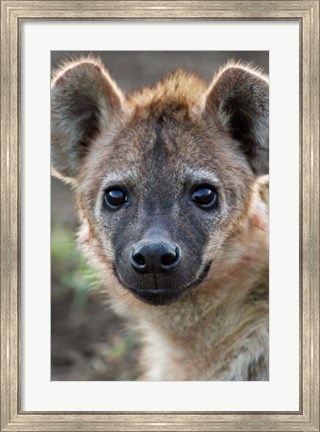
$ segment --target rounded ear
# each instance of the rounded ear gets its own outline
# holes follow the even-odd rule
[[[253,171],[257,175],[261,175],[269,172],[269,148],[268,144],[269,128],[269,85],[268,80],[265,76],[249,66],[233,64],[229,64],[214,77],[207,94],[206,101],[206,113],[214,116],[220,127],[221,127],[240,143],[240,148],[245,155]]]
[[[88,152],[94,138],[104,129],[108,128],[113,115],[120,111],[123,97],[120,91],[100,62],[90,59],[67,63],[56,75],[53,81],[51,95],[51,160],[53,173],[71,182],[78,174],[84,158]]]

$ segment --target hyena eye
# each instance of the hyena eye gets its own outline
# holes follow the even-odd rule
[[[112,188],[108,189],[104,192],[104,202],[105,204],[109,209],[116,210],[118,209],[125,204],[128,200],[127,194],[121,189],[119,188]]]
[[[209,210],[216,206],[218,201],[218,195],[216,190],[214,187],[207,185],[201,185],[196,187],[193,191],[191,195],[191,201],[195,203],[198,206],[203,209]]]

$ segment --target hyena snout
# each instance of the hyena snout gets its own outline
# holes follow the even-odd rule
[[[171,244],[165,241],[154,242],[150,241],[142,243],[135,247],[133,247],[130,253],[130,259],[132,267],[136,272],[146,274],[150,273],[155,274],[169,274],[175,271],[180,265],[182,256],[180,247],[177,245]]]

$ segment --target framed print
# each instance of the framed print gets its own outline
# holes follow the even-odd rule
[[[1,1],[1,44],[1,430],[218,430],[319,430],[319,25],[319,2],[215,1],[111,2]],[[203,76],[209,87],[214,72],[220,71],[202,100],[200,92],[191,114],[215,112],[220,121],[214,128],[216,150],[220,135],[228,130],[239,144],[235,153],[255,172],[265,174],[262,162],[257,164],[254,151],[242,153],[242,143],[262,141],[265,113],[270,112],[270,253],[266,252],[266,261],[270,266],[268,312],[265,319],[270,328],[270,366],[256,365],[250,376],[233,374],[183,375],[182,370],[190,370],[187,357],[180,356],[175,370],[165,357],[166,374],[152,375],[151,381],[139,380],[140,372],[133,365],[140,350],[140,341],[136,333],[118,333],[115,314],[108,316],[97,299],[93,306],[87,296],[87,282],[78,277],[88,269],[78,261],[69,261],[74,255],[75,207],[66,205],[61,218],[61,202],[67,204],[72,200],[62,185],[50,179],[50,136],[52,132],[54,171],[80,189],[76,162],[84,157],[73,149],[72,134],[62,139],[71,146],[72,159],[59,148],[59,137],[80,121],[76,134],[84,124],[85,131],[80,140],[84,153],[99,129],[99,115],[92,98],[98,81],[109,96],[106,100],[99,94],[100,107],[118,118],[125,111],[122,93],[147,88],[134,96],[126,109],[132,113],[138,104],[141,110],[127,136],[122,134],[122,142],[138,147],[146,135],[152,141],[152,130],[137,137],[143,129],[141,118],[149,121],[157,110],[156,93],[168,94],[172,79],[178,89],[187,73],[169,79],[151,90],[162,75],[177,66]],[[81,167],[82,191],[86,187],[100,197],[90,218],[82,205],[85,198],[77,191],[82,220],[89,219],[89,228],[82,230],[85,246],[92,243],[92,232],[103,226],[106,231],[114,230],[122,210],[143,201],[142,189],[150,194],[151,182],[143,183],[148,175],[134,173],[139,180],[133,187],[127,177],[136,165],[127,150],[126,180],[104,178],[100,185],[91,185]],[[137,279],[146,281],[150,267],[158,284],[177,278],[186,255],[187,230],[181,240],[166,237],[151,245],[140,239],[131,239],[127,221],[118,237],[130,245],[130,271],[119,266],[116,270],[119,279],[133,290]],[[174,180],[188,196],[186,211],[195,212],[188,219],[207,218],[198,225],[208,226],[208,208],[216,219],[227,209],[227,195],[247,182],[234,179],[225,193],[219,179],[208,180],[201,165],[201,180]],[[224,81],[221,93],[218,84],[224,72],[223,65],[232,59],[249,78],[251,96],[239,101],[240,90],[232,91],[233,105],[222,112],[230,80]],[[74,94],[71,123],[65,126],[68,114],[63,114],[63,125],[58,122],[75,79],[66,61],[79,66],[79,58],[91,59]],[[164,127],[171,124],[177,144],[177,108],[173,119],[157,118],[157,142],[169,143],[172,134]],[[149,172],[170,178],[169,166],[175,153],[160,167],[160,149]],[[147,296],[142,303],[165,302],[163,293],[135,290],[134,297]],[[192,136],[204,155],[208,140],[201,129],[201,141],[194,124],[187,134],[189,144]],[[95,256],[99,259],[117,245],[102,241]],[[270,110],[265,105],[265,72],[270,76]],[[83,100],[89,101],[91,117],[87,122],[80,113]],[[100,152],[95,162],[86,162],[98,175],[104,156]],[[159,344],[153,355],[155,365],[168,346]],[[50,83],[53,71],[52,119],[50,123]],[[153,194],[161,200],[162,194],[158,178]],[[189,77],[187,94],[190,99],[195,80]],[[90,305],[91,315],[74,313]],[[244,139],[243,124],[250,128],[250,139]],[[146,218],[145,226],[161,217],[155,211],[154,218]],[[172,233],[185,226],[182,222],[166,231]],[[205,350],[199,356],[198,369],[208,354]],[[196,171],[188,158],[189,177]],[[175,164],[183,172],[183,155]],[[180,308],[174,315],[173,323],[183,313]],[[202,314],[208,306],[207,299],[199,309]],[[61,219],[72,225],[72,231],[65,228]],[[260,95],[257,103],[252,96],[254,90]],[[87,82],[91,83],[87,94],[83,91]],[[118,166],[114,155],[109,165]],[[253,113],[249,120],[244,114],[249,111]],[[193,274],[183,285],[193,282]],[[253,61],[260,68],[258,72],[252,66]],[[106,141],[113,134],[105,131]],[[149,97],[152,105],[143,105]],[[210,244],[219,244],[217,236]],[[110,338],[105,342],[106,328]]]

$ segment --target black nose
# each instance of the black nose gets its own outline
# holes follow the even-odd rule
[[[131,264],[135,271],[142,273],[169,273],[174,271],[179,265],[181,261],[181,254],[179,246],[174,247],[165,242],[158,242],[156,243],[142,243],[137,248],[133,248],[131,252]]]

